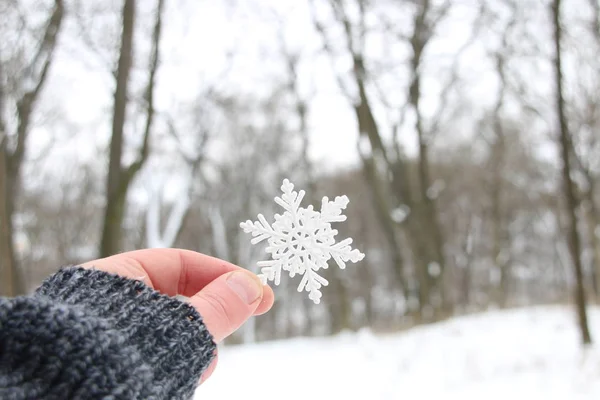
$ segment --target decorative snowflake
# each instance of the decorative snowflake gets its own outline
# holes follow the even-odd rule
[[[298,292],[307,291],[311,300],[316,304],[320,303],[321,294],[320,287],[328,285],[328,281],[317,273],[318,269],[328,269],[328,262],[332,257],[342,270],[348,261],[356,263],[364,258],[364,254],[350,246],[352,239],[348,238],[338,243],[334,242],[338,231],[331,228],[331,223],[345,221],[347,217],[341,214],[349,202],[348,196],[337,197],[332,202],[326,197],[322,198],[321,211],[314,210],[312,205],[305,208],[299,206],[305,194],[303,190],[296,192],[292,183],[285,178],[281,187],[283,195],[275,198],[275,202],[284,208],[285,212],[274,216],[275,221],[271,226],[262,214],[258,214],[258,221],[253,222],[249,220],[240,224],[242,229],[253,236],[251,243],[256,244],[267,239],[269,244],[265,251],[271,254],[272,260],[257,262],[262,271],[259,276],[265,285],[269,281],[274,281],[275,285],[279,285],[282,271],[288,271],[291,278],[298,274],[303,276],[298,288]]]

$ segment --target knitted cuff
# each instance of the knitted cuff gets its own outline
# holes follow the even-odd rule
[[[153,369],[154,376],[152,384],[156,386],[155,394],[160,398],[179,399],[191,396],[202,374],[214,358],[216,346],[201,317],[193,307],[186,303],[159,293],[142,282],[126,278],[98,270],[75,267],[66,267],[47,279],[37,291],[35,295],[43,295],[58,301],[83,307],[88,313],[108,321],[125,339],[125,343],[136,348],[144,361]]]

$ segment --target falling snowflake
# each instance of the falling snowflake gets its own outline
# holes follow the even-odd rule
[[[331,223],[346,221],[346,216],[341,214],[349,202],[348,196],[337,197],[332,202],[326,197],[322,198],[321,211],[314,210],[312,205],[305,208],[299,206],[305,194],[303,190],[296,192],[292,183],[285,178],[281,187],[283,195],[275,198],[275,202],[285,209],[283,215],[276,214],[274,223],[270,225],[262,214],[258,214],[258,221],[253,222],[249,220],[240,224],[242,229],[253,236],[251,243],[256,244],[266,239],[269,243],[266,252],[271,254],[273,259],[257,263],[261,270],[260,278],[265,285],[268,281],[274,281],[275,285],[279,285],[282,271],[288,271],[291,278],[298,274],[303,277],[298,287],[298,292],[307,291],[311,300],[316,304],[320,303],[321,294],[320,287],[328,285],[328,281],[316,272],[320,269],[327,269],[329,260],[333,258],[342,270],[348,261],[356,263],[364,258],[364,254],[357,250],[351,248],[352,239],[348,238],[338,243],[334,242],[338,231],[331,228]]]

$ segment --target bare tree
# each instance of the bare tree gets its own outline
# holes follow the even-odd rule
[[[585,345],[591,344],[592,340],[588,324],[586,305],[586,297],[584,284],[583,269],[581,257],[581,247],[579,235],[577,214],[578,202],[576,195],[576,190],[571,175],[571,162],[572,146],[567,119],[563,85],[562,56],[561,41],[562,37],[561,18],[561,0],[554,0],[552,4],[552,12],[554,48],[555,52],[554,68],[556,91],[556,110],[559,123],[559,130],[562,164],[562,174],[568,217],[568,243],[576,280],[575,297],[581,337],[581,341]]]
[[[507,64],[510,59],[512,50],[509,38],[518,22],[517,15],[517,5],[512,1],[505,1],[511,13],[506,25],[502,30],[500,48],[494,52],[493,57],[499,80],[497,98],[492,113],[492,137],[490,141],[490,167],[492,176],[490,184],[491,211],[493,240],[492,251],[493,261],[498,272],[499,277],[496,287],[496,301],[502,306],[506,306],[511,272],[510,268],[511,264],[505,247],[509,245],[507,224],[511,223],[505,217],[506,204],[504,189],[505,185],[504,178],[504,172],[511,139],[507,135],[503,113],[509,90],[507,71]]]
[[[447,13],[449,6],[447,1],[441,9],[436,11],[429,0],[423,0],[414,19],[414,27],[409,41],[412,52],[412,56],[410,64],[411,81],[409,89],[408,101],[415,115],[415,129],[418,141],[418,175],[420,195],[419,201],[415,203],[415,212],[420,213],[419,223],[413,225],[419,225],[422,234],[420,238],[423,243],[433,243],[422,257],[420,262],[426,262],[419,268],[423,276],[420,283],[420,295],[422,304],[431,304],[430,290],[433,289],[438,291],[442,305],[447,305],[442,284],[443,274],[446,266],[443,234],[439,222],[439,215],[436,198],[429,193],[432,183],[429,158],[429,148],[435,132],[426,131],[421,109],[422,64],[423,60],[423,55],[427,45],[432,39],[437,22]],[[431,268],[432,263],[440,271],[435,274],[431,272]],[[432,241],[427,240],[428,236]]]
[[[152,38],[152,46],[150,58],[149,75],[144,95],[146,103],[146,119],[142,144],[138,152],[137,159],[129,166],[122,166],[122,157],[124,145],[124,131],[129,101],[128,92],[130,71],[132,67],[136,8],[136,0],[124,0],[122,15],[122,26],[120,55],[116,75],[116,88],[114,96],[111,143],[106,188],[106,202],[100,249],[100,256],[104,257],[117,253],[121,250],[122,235],[122,223],[125,213],[126,199],[130,184],[148,159],[149,151],[149,143],[155,117],[154,93],[159,62],[162,25],[162,18],[165,0],[158,0]]]
[[[379,128],[375,120],[366,88],[366,74],[363,57],[366,30],[361,28],[358,43],[356,43],[354,31],[342,1],[330,0],[329,3],[337,22],[343,26],[346,41],[345,46],[353,61],[352,78],[357,87],[358,96],[353,96],[350,92],[341,76],[337,76],[338,85],[353,106],[361,138],[358,145],[359,154],[362,160],[364,174],[369,185],[373,203],[376,205],[377,216],[389,245],[395,278],[404,295],[408,296],[408,287],[405,276],[405,256],[402,251],[398,229],[390,213],[393,208],[390,199],[390,193],[381,176],[378,166],[391,164],[380,135]],[[326,24],[320,21],[316,12],[316,6],[312,0],[313,21],[316,29],[322,39],[324,48],[331,58],[335,56],[326,28]],[[393,176],[393,184],[404,186],[408,180],[398,179],[399,168],[395,168]],[[399,169],[402,174],[406,171]],[[361,8],[363,15],[365,10]]]
[[[29,63],[22,69],[23,73],[18,84],[18,92],[16,96],[16,110],[17,124],[15,132],[8,132],[7,124],[4,119],[4,115],[8,94],[4,89],[4,68],[0,64],[0,199],[0,221],[1,225],[0,246],[0,270],[2,286],[0,289],[3,294],[10,296],[19,294],[24,291],[24,286],[20,279],[17,259],[15,257],[13,246],[13,220],[16,202],[21,186],[21,171],[26,153],[28,138],[37,102],[47,80],[50,69],[52,65],[65,13],[64,0],[55,0],[49,17],[45,25],[42,38]]]
[[[597,199],[598,186],[599,179],[596,172],[600,167],[600,163],[597,155],[600,150],[600,138],[595,131],[600,123],[598,114],[600,110],[598,102],[594,99],[587,99],[583,120],[578,124],[572,124],[579,134],[574,138],[572,146],[573,166],[581,175],[586,187],[579,190],[586,220],[587,235],[590,248],[593,267],[592,274],[594,278],[592,285],[595,290],[596,301],[600,301],[600,233],[595,232],[600,225],[600,205]]]
[[[355,23],[350,19],[347,2],[336,0],[329,0],[330,7],[336,20],[343,29],[346,50],[352,59],[351,80],[356,95],[352,95],[344,80],[338,76],[338,83],[353,105],[360,135],[358,150],[361,158],[366,179],[370,186],[373,201],[377,206],[377,215],[389,243],[397,282],[407,298],[411,292],[406,277],[405,263],[409,257],[401,252],[403,236],[408,241],[418,281],[417,290],[421,311],[430,314],[429,310],[441,313],[444,307],[449,307],[444,295],[443,276],[446,264],[443,233],[439,219],[436,195],[433,190],[429,159],[431,142],[441,123],[441,118],[431,121],[428,128],[421,109],[422,66],[425,49],[434,36],[436,26],[449,10],[449,1],[435,7],[429,1],[401,3],[415,9],[411,35],[390,31],[403,43],[408,45],[412,53],[409,65],[410,82],[406,95],[407,103],[400,112],[400,121],[396,126],[394,145],[389,147],[384,141],[380,125],[377,121],[373,110],[374,98],[368,93],[372,78],[366,68],[365,47],[367,32],[366,19],[369,3],[361,0],[354,2],[359,15]],[[415,169],[404,153],[398,137],[408,109],[413,112],[415,123],[411,130],[415,132],[418,140],[418,157]],[[325,43],[325,50],[333,55],[325,24],[314,17],[316,28]],[[447,112],[449,88],[457,82],[454,76],[443,90],[441,115]],[[395,211],[401,209],[411,210],[401,222],[394,221]]]
[[[600,104],[597,94],[600,83],[597,79],[591,83],[589,79],[583,78],[586,74],[581,74],[582,80],[578,79],[577,94],[578,106],[573,107],[573,115],[570,120],[574,135],[573,140],[573,153],[575,166],[580,173],[586,187],[581,190],[582,201],[585,205],[587,234],[594,267],[592,271],[595,278],[593,282],[597,302],[600,302],[600,229],[600,208],[600,200],[599,196],[600,182],[600,159],[598,155],[600,151],[600,136],[598,132],[600,125]],[[591,18],[588,30],[592,39],[592,46],[578,37],[572,38],[572,47],[576,52],[583,53],[581,47],[591,50],[585,52],[588,58],[581,57],[581,61],[587,64],[595,76],[600,71],[600,67],[596,55],[600,47],[600,3],[596,0],[588,0],[592,9]]]

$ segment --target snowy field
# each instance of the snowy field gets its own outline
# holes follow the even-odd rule
[[[367,331],[328,338],[300,339],[224,348],[219,352],[219,365],[211,378],[198,389],[196,399],[249,399],[272,400],[343,399],[374,399],[515,400],[569,400],[600,399],[600,345],[586,352],[579,349],[574,310],[564,307],[541,307],[519,310],[494,312],[460,318],[392,335],[374,335]],[[600,341],[600,308],[590,311],[591,328],[595,339]]]

